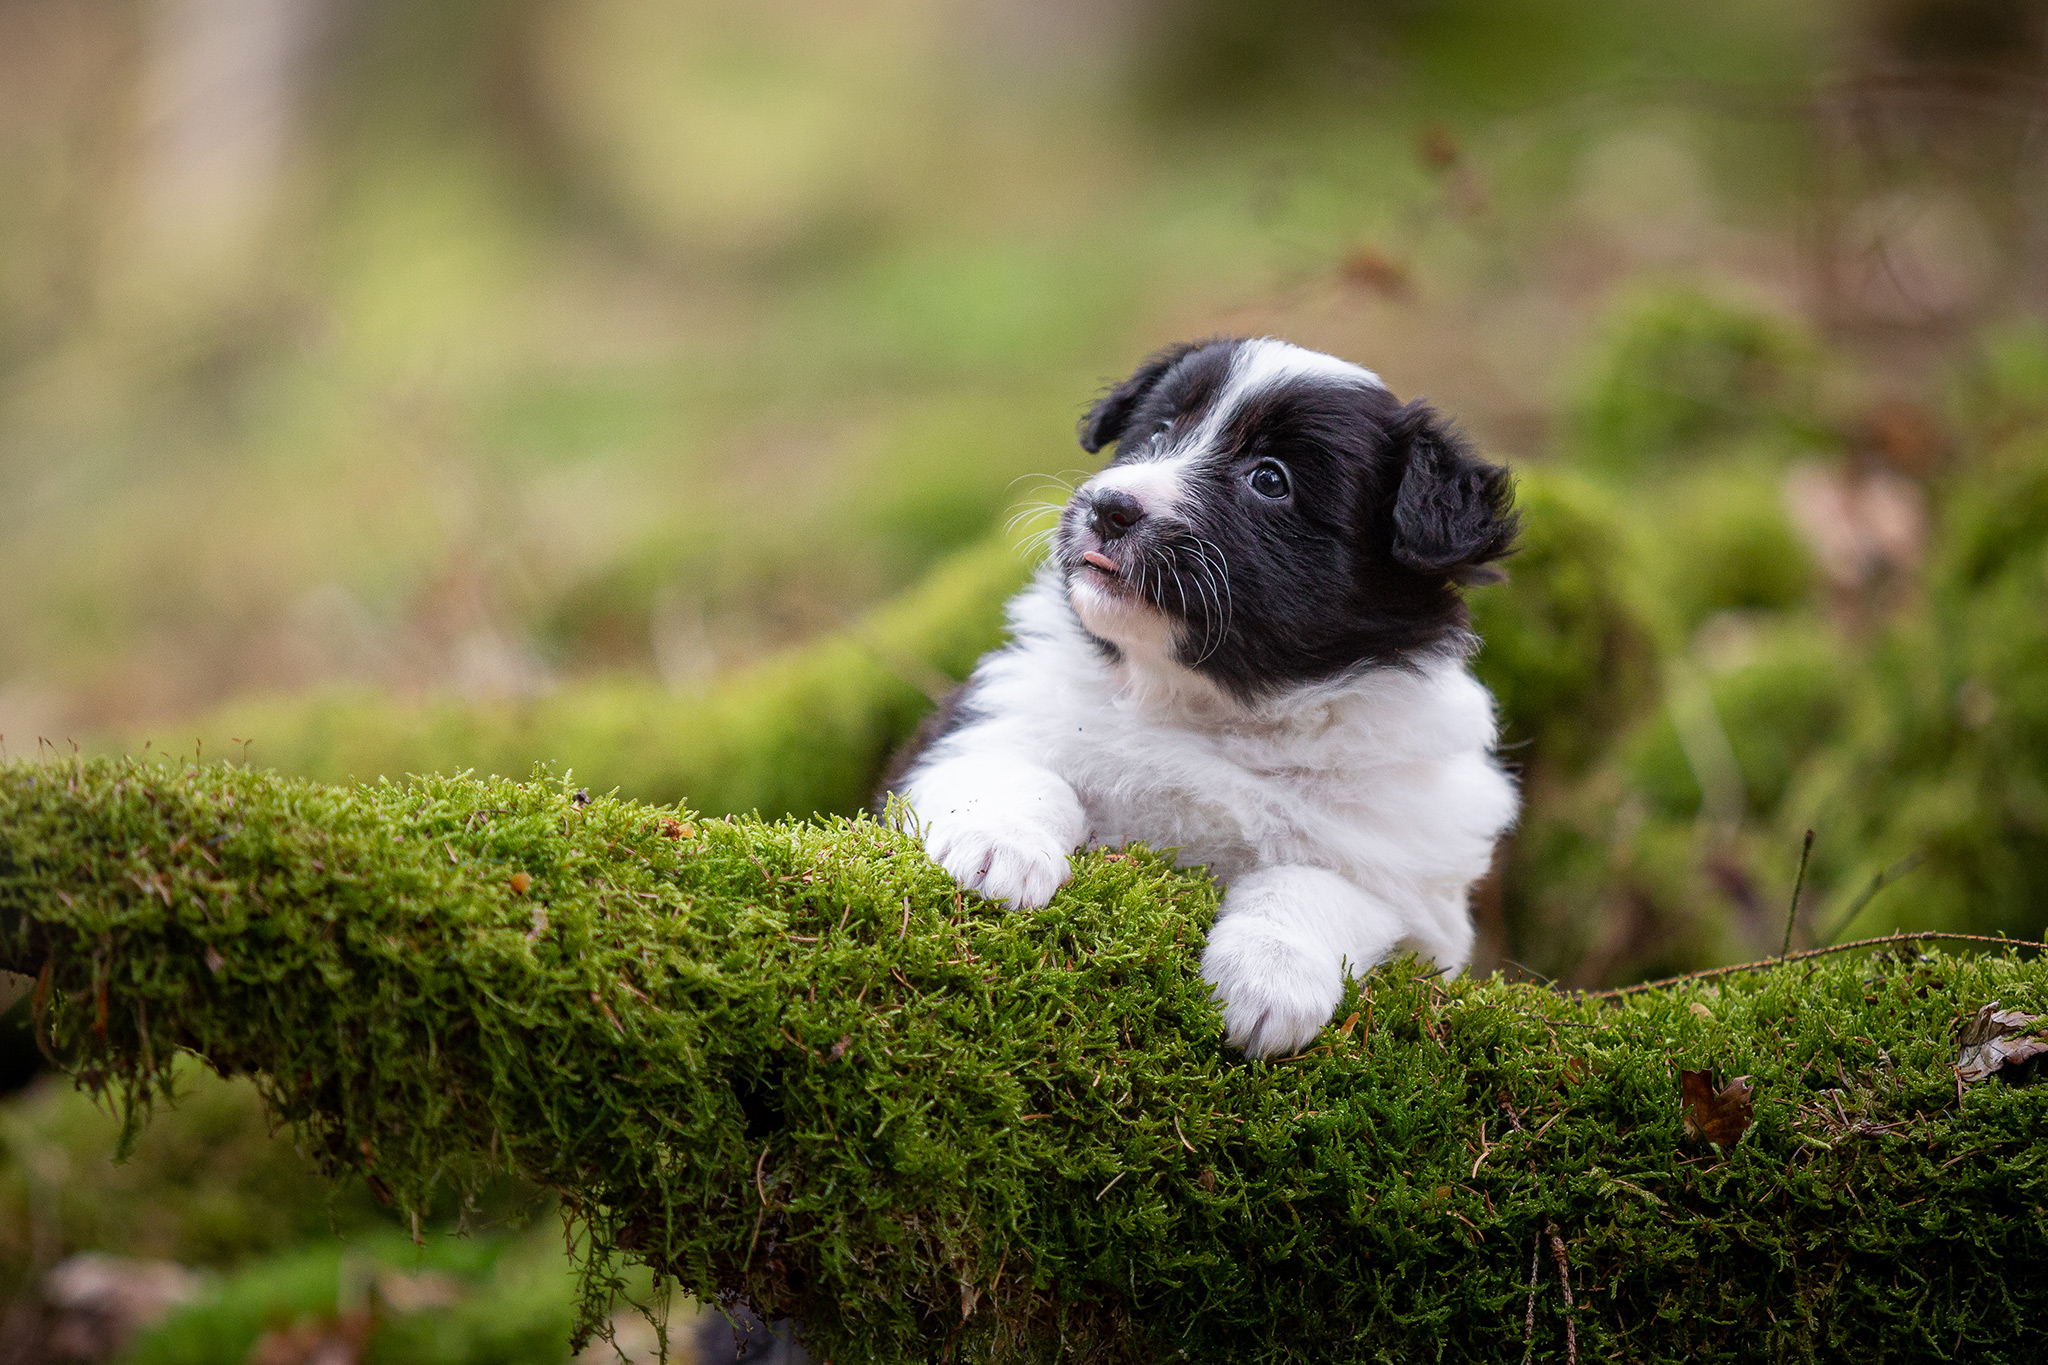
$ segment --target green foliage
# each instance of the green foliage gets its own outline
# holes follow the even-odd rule
[[[1533,806],[1509,860],[1510,955],[1541,970],[1591,984],[1663,974],[1776,949],[1800,831],[1782,828],[1786,794],[1842,742],[1855,684],[1847,658],[1852,646],[1818,621],[1762,616],[1721,618],[1724,658],[1675,660],[1679,683],[1652,713],[1610,746],[1583,779]]]
[[[1782,436],[1805,416],[1813,364],[1807,346],[1780,321],[1757,312],[1724,304],[1697,290],[1684,288],[1647,293],[1625,305],[1598,353],[1578,412],[1577,451],[1587,469],[1618,478],[1683,469],[1688,458],[1715,444],[1743,438]]]
[[[943,1358],[1504,1359],[1523,1349],[1530,1257],[1555,1230],[1575,1289],[1570,1310],[1540,1257],[1533,1344],[1557,1359],[1569,1317],[1581,1353],[1651,1362],[1818,1357],[2037,1359],[2048,1314],[2042,1146],[2048,1089],[1990,1081],[1960,1092],[1951,1066],[1953,1022],[1995,996],[2008,1008],[2048,1012],[2048,966],[2006,959],[1846,956],[1608,1004],[1497,981],[1447,983],[1393,963],[1361,983],[1335,1027],[1303,1058],[1249,1065],[1229,1054],[1195,963],[1216,892],[1141,852],[1088,855],[1051,907],[1015,914],[962,896],[908,839],[864,819],[800,825],[708,820],[602,797],[583,805],[557,784],[449,779],[331,789],[234,769],[87,763],[0,769],[0,965],[45,974],[43,1027],[80,1076],[143,1113],[181,1045],[255,1083],[331,1171],[358,1170],[402,1207],[501,1167],[558,1191],[587,1248],[585,1326],[609,1303],[613,1252],[647,1263],[697,1297],[741,1291],[767,1314],[800,1314],[819,1352],[846,1362]],[[1719,1152],[1683,1135],[1676,1067],[1748,1074],[1756,1086],[1756,1127]]]
[[[658,802],[688,798],[700,809],[721,813],[755,811],[771,816],[863,809],[889,753],[909,736],[931,703],[926,689],[948,686],[1001,638],[1001,603],[1024,581],[1025,567],[1009,547],[993,539],[944,563],[923,584],[842,632],[738,670],[695,696],[636,679],[597,680],[524,700],[409,702],[365,691],[334,692],[233,708],[190,727],[206,753],[240,753],[235,741],[247,738],[251,757],[295,774],[338,780],[440,769],[525,773],[537,762],[558,763],[594,790],[618,789]]]
[[[2038,440],[2040,431],[2048,425],[2048,329],[2037,320],[1994,330],[1980,341],[1975,353],[1965,365],[1952,394],[1951,414],[1956,423],[1994,447],[2017,433],[2030,433]]]
[[[1789,812],[1835,835],[1820,866],[1839,909],[1879,870],[1916,854],[1927,860],[1905,889],[1869,906],[1851,931],[1905,921],[1916,927],[1958,927],[2036,935],[2048,917],[2048,463],[2035,463],[1953,490],[1925,603],[1890,632],[1857,690],[1852,728],[1843,745],[1800,786]]]
[[[1782,470],[1763,459],[1713,461],[1630,494],[1636,509],[1637,561],[1643,567],[1649,599],[1680,640],[1686,639],[1718,611],[1787,611],[1812,602],[1819,579],[1810,554],[1794,531],[1786,514]]]
[[[221,1279],[200,1297],[139,1337],[122,1356],[122,1365],[244,1365],[261,1335],[303,1324],[345,1331],[362,1322],[365,1365],[561,1365],[574,1313],[575,1284],[547,1242],[436,1237],[417,1246],[396,1232],[343,1245],[317,1244],[256,1263]],[[406,1301],[409,1284],[419,1284],[439,1302],[417,1304]]]
[[[1655,651],[1651,635],[1623,591],[1624,540],[1608,499],[1582,481],[1545,470],[1522,472],[1516,490],[1524,528],[1517,553],[1507,562],[1508,582],[1470,594],[1474,628],[1483,642],[1474,669],[1493,692],[1503,715],[1503,739],[1519,762],[1569,774],[1582,769],[1648,702],[1655,691]]]
[[[120,1117],[54,1077],[0,1110],[0,1302],[19,1294],[51,1258],[84,1250],[176,1260],[188,1265],[219,1266],[342,1230],[367,1228],[385,1222],[361,1186],[330,1191],[289,1144],[275,1141],[254,1090],[244,1082],[229,1083],[188,1062],[166,1078],[175,1086],[177,1106],[139,1136],[124,1162],[110,1163],[122,1130]]]
[[[1849,693],[1844,643],[1823,626],[1800,620],[1749,644],[1750,657],[1708,681],[1705,691],[1712,708],[1686,718],[1687,726],[1714,726],[1733,757],[1743,810],[1762,817],[1777,810],[1796,774],[1836,736]],[[1633,788],[1643,794],[1656,814],[1692,818],[1702,806],[1701,784],[1670,706],[1631,738],[1624,751],[1624,764]]]

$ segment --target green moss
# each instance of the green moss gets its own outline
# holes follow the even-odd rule
[[[1753,310],[1729,305],[1693,288],[1672,288],[1636,295],[1621,305],[1596,356],[1579,406],[1574,446],[1583,466],[1606,476],[1628,478],[1682,467],[1684,459],[1718,443],[1760,436],[1783,436],[1806,419],[1813,370],[1810,347],[1782,321]]]
[[[334,789],[234,769],[85,764],[0,769],[0,965],[42,973],[43,1027],[83,1080],[142,1110],[181,1046],[256,1084],[331,1171],[358,1170],[402,1207],[501,1167],[556,1191],[591,1252],[585,1325],[608,1305],[612,1253],[652,1264],[697,1297],[742,1292],[766,1313],[800,1315],[818,1352],[841,1361],[1087,1357],[1356,1361],[1509,1358],[1522,1352],[1530,1257],[1554,1228],[1570,1264],[1577,1348],[1585,1359],[2038,1358],[2048,1320],[2046,1089],[1989,1082],[1959,1093],[1951,1066],[1953,1022],[1988,1000],[2048,1013],[2048,967],[2020,960],[1846,956],[1605,1005],[1496,981],[1446,983],[1395,963],[1371,975],[1307,1057],[1254,1065],[1230,1055],[1195,965],[1215,890],[1141,853],[1088,855],[1051,907],[1013,914],[963,896],[905,837],[864,820],[804,824],[710,821],[603,797],[581,806],[559,785],[450,778]],[[1677,1067],[1752,1076],[1758,1122],[1740,1143],[1717,1152],[1682,1135]],[[1541,1258],[1533,1344],[1559,1359],[1568,1310]]]

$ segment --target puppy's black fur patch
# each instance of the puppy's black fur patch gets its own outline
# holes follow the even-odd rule
[[[1477,457],[1456,430],[1424,402],[1401,403],[1376,382],[1322,371],[1287,375],[1243,394],[1229,396],[1233,364],[1250,341],[1221,339],[1161,350],[1098,402],[1081,424],[1082,445],[1091,450],[1115,440],[1114,466],[1154,459],[1186,459],[1181,496],[1171,515],[1148,517],[1116,545],[1146,601],[1182,621],[1177,659],[1245,701],[1362,667],[1398,665],[1419,652],[1461,647],[1469,620],[1457,586],[1499,576],[1490,566],[1511,552],[1517,529],[1508,472]],[[1104,548],[1079,498],[1063,516],[1055,551],[1063,573],[1083,573],[1081,554]],[[1269,462],[1283,469],[1289,495],[1272,499],[1252,490],[1250,472]],[[1213,416],[1221,417],[1211,438],[1191,449],[1188,438]],[[1212,413],[1228,395],[1231,411]]]

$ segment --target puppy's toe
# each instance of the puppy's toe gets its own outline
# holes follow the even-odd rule
[[[933,830],[927,842],[927,852],[964,888],[1023,910],[1045,906],[1070,874],[1068,852],[1055,837],[1028,826],[1000,830],[982,826],[942,825]]]
[[[980,889],[985,896],[1006,902],[1014,908],[1037,908],[1046,905],[1070,874],[1069,860],[1064,851],[1048,846],[1035,847],[1013,846],[999,850]]]
[[[1202,972],[1223,1012],[1227,1041],[1253,1057],[1285,1056],[1297,1052],[1315,1038],[1343,997],[1342,966],[1262,928],[1239,930],[1227,920],[1217,925],[1202,959]]]

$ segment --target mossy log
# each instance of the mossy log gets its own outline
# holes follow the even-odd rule
[[[2048,1314],[2048,1088],[1957,1078],[1954,1027],[1988,1002],[2048,1014],[2048,968],[2018,955],[1849,954],[1606,1002],[1498,980],[1446,982],[1400,962],[1373,972],[1307,1055],[1266,1065],[1230,1054],[1195,967],[1215,889],[1145,853],[1090,853],[1051,907],[1017,914],[961,895],[905,836],[866,819],[772,824],[581,796],[555,783],[456,778],[332,788],[235,768],[78,762],[0,768],[0,966],[35,976],[40,1034],[77,1076],[144,1116],[182,1047],[255,1082],[329,1168],[406,1207],[503,1169],[560,1192],[590,1269],[586,1326],[604,1310],[618,1256],[648,1262],[694,1296],[743,1295],[766,1314],[799,1317],[816,1353],[838,1361],[1082,1359],[1311,1361],[1580,1359],[2042,1359]],[[1685,1131],[1680,1069],[1751,1077],[1755,1124],[1717,1147]]]

